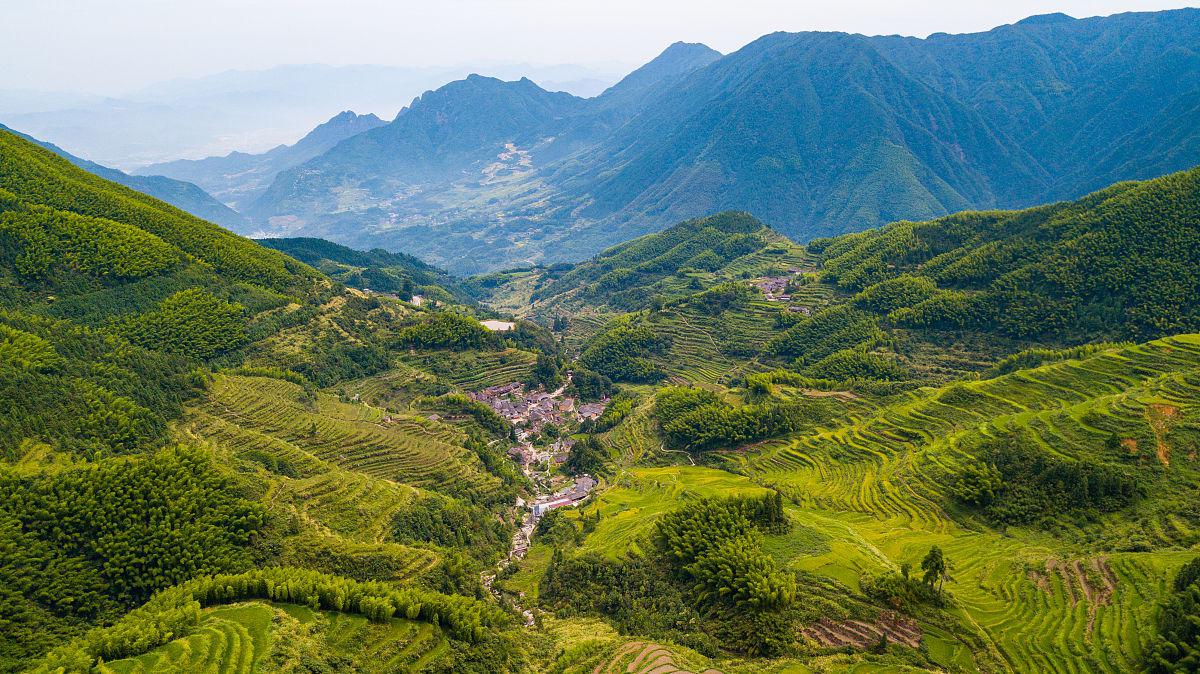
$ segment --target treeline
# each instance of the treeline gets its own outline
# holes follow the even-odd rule
[[[1200,671],[1200,556],[1189,561],[1177,572],[1166,599],[1159,607],[1156,619],[1157,634],[1152,636],[1144,658],[1147,669],[1156,674],[1178,674]]]
[[[306,288],[316,275],[312,269],[277,252],[263,247],[148,196],[105,180],[76,167],[65,159],[9,132],[0,130],[0,188],[24,203],[77,214],[86,219],[64,219],[60,222],[68,227],[99,226],[95,219],[103,219],[141,230],[209,265],[219,273],[238,279],[284,291]],[[105,237],[106,245],[118,240],[129,233],[123,228],[118,239]],[[71,236],[85,244],[87,239],[80,234]],[[154,243],[147,243],[151,251],[158,249]],[[137,236],[139,242],[151,241],[143,236]]]
[[[1140,183],[1120,183],[1076,201],[1011,212],[962,213],[923,223],[902,222],[869,232],[813,241],[809,249],[822,255],[826,277],[844,291],[859,293],[852,302],[859,308],[886,315],[897,326],[919,329],[976,330],[1019,339],[1047,339],[1065,342],[1093,341],[1099,338],[1142,339],[1200,329],[1200,306],[1192,300],[1200,293],[1200,168]]]
[[[835,411],[827,401],[819,400],[734,406],[723,401],[715,394],[704,389],[684,387],[667,387],[660,390],[655,398],[654,417],[670,444],[692,450],[700,450],[732,446],[807,429],[831,418]]]
[[[40,672],[71,671],[90,671],[100,660],[111,660],[141,654],[191,632],[199,625],[202,607],[256,599],[305,605],[317,609],[359,614],[375,621],[385,621],[394,617],[426,622],[443,628],[451,636],[468,644],[485,644],[511,625],[511,618],[499,608],[473,599],[410,588],[399,589],[386,583],[356,581],[307,570],[288,568],[268,568],[232,575],[228,574],[199,577],[161,592],[111,626],[93,629],[82,637],[47,654],[33,671]],[[506,659],[519,657],[516,653],[504,654],[501,649],[488,649],[494,655]]]
[[[987,441],[973,450],[975,461],[962,467],[952,479],[951,491],[960,501],[980,509],[989,519],[1006,524],[1029,524],[1045,520],[1050,523],[1068,513],[1091,512],[1113,512],[1129,505],[1141,495],[1141,489],[1135,476],[1120,467],[1097,463],[1088,459],[1068,460],[1058,458],[1038,447],[1033,439],[1020,432]]]
[[[1108,350],[1130,347],[1135,345],[1131,342],[1099,342],[1062,349],[1033,348],[1024,350],[1001,359],[981,375],[984,378],[991,378],[1000,376],[1024,369],[1029,369],[1052,363],[1068,360],[1083,359]]]
[[[651,554],[617,561],[590,554],[567,558],[558,547],[539,585],[539,600],[565,617],[577,613],[603,615],[615,621],[622,631],[670,639],[715,656],[721,649],[753,655],[778,655],[794,641],[792,618],[788,613],[797,592],[796,577],[780,569],[760,545],[759,532],[784,533],[790,527],[778,491],[761,495],[696,501],[664,516],[656,523]],[[547,524],[547,535],[552,535],[554,524]],[[559,538],[569,539],[573,529]]]

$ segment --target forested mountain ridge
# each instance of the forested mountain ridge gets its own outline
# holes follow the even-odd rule
[[[1066,202],[1015,212],[967,212],[924,223],[899,222],[864,233],[813,241],[809,248],[821,255],[826,277],[844,291],[863,292],[870,288],[925,288],[927,297],[907,307],[888,306],[890,320],[902,325],[963,329],[989,328],[1018,337],[1045,337],[1080,342],[1102,339],[1138,339],[1200,330],[1200,308],[1191,300],[1200,295],[1200,277],[1194,271],[1200,246],[1200,172],[1199,168],[1148,181],[1119,183],[1074,202]]]
[[[195,216],[232,229],[243,229],[249,226],[248,218],[225,205],[194,183],[157,174],[133,175],[79,158],[52,144],[38,140],[0,124],[0,131],[9,131],[41,146],[65,158],[73,164],[96,175],[167,202]]]
[[[507,613],[454,591],[480,598],[478,568],[500,553],[511,525],[502,518],[523,482],[487,444],[497,439],[465,416],[439,423],[431,410],[464,405],[454,384],[394,359],[413,334],[447,347],[436,327],[450,323],[466,336],[456,355],[501,360],[505,372],[519,372],[538,358],[529,346],[550,342],[529,325],[512,330],[509,341],[491,335],[460,305],[439,314],[342,287],[307,265],[155,200],[81,170],[55,154],[8,132],[0,132],[0,508],[0,662],[1,670],[85,671],[187,635],[203,639],[215,615],[198,607],[239,600],[259,603],[248,612],[293,622],[270,603],[299,602],[345,612],[349,620],[383,620],[398,612],[397,632],[378,637],[409,648],[405,657],[455,670],[507,638],[512,621]],[[372,406],[329,386],[367,378],[401,367],[403,385],[371,385]],[[520,645],[486,657],[499,663],[523,657]],[[150,669],[192,670],[185,659]],[[202,578],[225,573],[217,584]]]
[[[472,87],[456,82],[410,108],[444,112],[444,131],[482,143],[433,173],[403,160],[423,133],[400,119],[375,131],[372,156],[338,147],[280,179],[253,210],[260,223],[274,222],[278,231],[322,236],[350,244],[404,250],[438,263],[471,264],[471,270],[582,259],[618,242],[693,217],[730,209],[747,211],[796,240],[870,228],[894,220],[931,218],[966,209],[1022,207],[1054,199],[1075,198],[1117,180],[1148,178],[1190,167],[1200,161],[1194,119],[1200,89],[1199,10],[1186,9],[1075,20],[1064,16],[1038,17],[981,33],[908,38],[821,33],[771,33],[720,59],[700,48],[685,52],[688,64],[632,98],[618,95],[621,85],[594,99],[563,100],[559,113],[532,117],[515,114],[524,104],[492,112],[507,122],[523,121],[490,139],[473,134],[470,119],[455,120],[453,99],[469,100]],[[357,172],[359,162],[382,174]],[[519,82],[499,90],[524,91]]]
[[[427,264],[414,256],[382,250],[358,251],[321,239],[309,238],[258,239],[261,245],[278,250],[318,269],[329,276],[351,287],[386,293],[395,293],[402,299],[410,300],[414,295],[433,301],[458,301],[469,302],[471,294],[461,281],[443,270]]]

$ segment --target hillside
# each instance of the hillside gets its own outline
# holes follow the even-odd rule
[[[282,175],[251,211],[260,224],[291,235],[316,235],[354,246],[402,250],[439,264],[475,271],[585,259],[609,246],[690,218],[725,210],[745,210],[797,241],[870,228],[896,220],[927,219],[966,209],[1023,207],[1053,199],[1074,198],[1119,180],[1148,178],[1200,164],[1193,115],[1200,87],[1196,9],[1078,19],[1061,16],[1024,21],[980,33],[919,39],[823,33],[773,33],[719,59],[708,49],[677,45],[600,96],[581,100],[539,92],[529,83],[466,79],[425,95],[394,121]],[[464,111],[480,111],[500,122],[481,135],[478,117]]]
[[[52,144],[41,141],[20,133],[0,124],[0,131],[10,132],[45,148],[66,159],[76,166],[107,180],[112,181],[166,202],[199,218],[235,229],[248,227],[249,220],[216,199],[193,182],[152,173],[133,175],[79,158]]]
[[[252,241],[91,173],[14,134],[0,133],[0,671],[48,672],[266,671],[419,671],[440,674],[866,672],[1184,672],[1193,670],[1200,574],[1200,168],[1108,187],[1077,199],[1020,210],[970,211],[796,244],[748,212],[728,211],[690,219],[607,248],[579,264],[532,266],[462,279],[404,254],[356,250],[315,237]],[[573,101],[526,84],[497,104],[572,120]],[[412,171],[452,170],[430,143]],[[491,140],[434,138],[470,155]],[[722,64],[704,49],[682,45],[673,56]],[[483,92],[505,89],[499,81],[472,81]],[[573,121],[579,138],[601,127]],[[660,76],[683,76],[668,58]]]
[[[898,326],[958,330],[991,330],[1014,337],[1045,337],[1077,343],[1099,338],[1137,339],[1200,329],[1200,314],[1192,301],[1200,291],[1200,277],[1194,273],[1200,230],[1200,168],[1149,181],[1120,183],[1081,199],[1017,212],[968,212],[924,223],[897,223],[870,232],[814,242],[810,247],[821,254],[826,277],[842,290],[883,297],[883,288],[912,289],[918,296],[882,302],[875,308]]]
[[[956,379],[986,370],[1004,356],[1032,349],[1014,363],[1036,362],[1038,348],[1066,348],[1098,342],[1138,341],[1200,330],[1194,297],[1200,296],[1196,237],[1200,227],[1200,168],[1147,181],[1120,183],[1080,199],[1019,211],[965,212],[926,222],[898,222],[876,230],[813,241],[805,251],[773,253],[774,244],[706,272],[687,257],[704,248],[720,252],[746,233],[715,238],[711,223],[735,232],[734,222],[769,238],[771,231],[747,216],[728,214],[688,222],[614,248],[571,269],[498,274],[476,282],[495,285],[486,301],[499,308],[526,302],[528,312],[565,326],[565,344],[595,358],[632,347],[626,338],[610,341],[625,330],[648,328],[655,336],[674,336],[665,351],[638,354],[663,375],[705,385],[753,371],[783,366],[825,386],[871,386],[894,390]],[[616,378],[619,370],[597,369]]]
[[[801,248],[748,214],[729,212],[683,222],[656,234],[647,235],[603,251],[588,261],[577,264],[535,269],[526,273],[502,273],[477,277],[474,283],[490,291],[488,302],[503,305],[514,292],[526,293],[521,299],[512,298],[513,303],[527,302],[524,311],[546,318],[586,308],[593,311],[633,311],[650,305],[652,298],[662,302],[680,298],[725,282],[775,275],[794,276],[804,270],[814,271],[811,260]]]
[[[395,360],[399,352],[433,361],[503,354],[505,371],[520,374],[536,357],[532,345],[548,343],[528,326],[512,331],[509,343],[492,335],[468,315],[422,311],[396,300],[341,289],[321,273],[294,259],[76,167],[53,153],[6,132],[0,134],[0,482],[0,588],[0,670],[40,666],[77,672],[103,662],[114,671],[156,667],[151,661],[115,663],[165,644],[166,661],[191,669],[188,652],[218,668],[231,667],[243,648],[249,663],[267,645],[262,639],[277,605],[312,604],[349,626],[377,619],[398,611],[394,644],[410,647],[411,660],[454,670],[508,639],[509,614],[480,601],[479,569],[502,553],[510,533],[509,509],[526,482],[490,446],[499,439],[465,415],[437,417],[462,389]],[[320,657],[374,657],[340,630]],[[237,574],[237,596],[201,578],[220,573]],[[382,391],[380,407],[344,392],[349,381],[364,391]],[[280,616],[284,642],[310,628]],[[396,368],[404,375],[406,387],[386,385]],[[437,331],[446,323],[462,329],[453,340]],[[192,598],[206,606],[251,602],[201,613]],[[520,648],[502,650],[501,658],[522,658]]]
[[[137,171],[139,175],[160,175],[194,183],[221,201],[239,209],[246,207],[266,189],[278,174],[324,153],[346,138],[377,127],[385,123],[373,114],[358,115],[351,111],[344,111],[318,126],[292,145],[281,145],[261,154],[234,152],[221,157],[213,157],[197,160],[180,160],[147,166]],[[234,229],[247,230],[246,223]]]
[[[393,293],[408,301],[414,295],[443,301],[469,301],[470,295],[459,279],[410,255],[388,252],[381,249],[358,251],[322,239],[308,238],[259,239],[260,244],[279,251],[318,269],[327,275],[351,287],[386,293]]]

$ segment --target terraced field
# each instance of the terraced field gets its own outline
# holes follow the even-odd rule
[[[440,380],[464,390],[477,390],[498,384],[524,380],[529,373],[537,357],[532,353],[515,349],[507,349],[502,351],[477,351],[457,352],[411,353],[401,356],[404,362],[414,367],[435,374]]]
[[[106,663],[98,669],[105,674],[146,674],[164,672],[194,672],[206,674],[234,674],[258,671],[266,666],[283,671],[332,671],[319,669],[329,654],[342,657],[349,671],[386,673],[419,671],[449,654],[449,642],[436,626],[396,618],[383,623],[373,623],[360,616],[331,612],[318,612],[306,607],[265,602],[248,602],[205,610],[200,627],[196,632],[137,657]]]
[[[612,486],[603,492],[595,507],[601,512],[601,519],[594,532],[585,540],[582,550],[598,552],[615,558],[640,549],[639,545],[650,533],[658,517],[679,507],[681,501],[708,497],[757,494],[766,492],[764,488],[743,477],[719,470],[696,466],[670,466],[658,468],[638,468],[625,471],[613,480]]]
[[[558,657],[548,671],[557,674],[723,674],[720,670],[711,668],[709,659],[682,647],[652,643],[619,636],[606,624],[595,619],[575,618],[567,620],[548,620],[548,630],[559,642],[573,645]]]
[[[199,627],[192,635],[174,641],[141,656],[107,663],[98,668],[103,674],[148,674],[160,672],[194,672],[208,674],[241,674],[255,671],[257,664],[269,649],[272,640],[270,633],[275,611],[269,604],[254,602],[207,610]]]
[[[755,301],[747,308],[727,311],[718,316],[710,316],[693,308],[679,308],[653,314],[644,320],[658,335],[671,337],[672,346],[666,353],[653,359],[674,382],[711,386],[728,382],[740,375],[769,368],[754,358],[746,358],[744,354],[757,352],[765,346],[775,330],[774,318],[780,309],[780,305],[763,301]],[[735,354],[727,353],[723,349],[735,341],[741,350]]]
[[[723,455],[729,467],[742,475],[701,467],[634,468],[658,449],[653,423],[634,415],[603,438],[621,450],[623,468],[593,505],[603,516],[581,549],[616,557],[639,550],[656,518],[688,498],[745,493],[764,487],[780,488],[793,502],[786,508],[794,526],[789,534],[764,536],[764,548],[786,567],[831,578],[854,590],[867,578],[918,563],[932,545],[940,545],[951,565],[953,607],[936,622],[833,620],[808,626],[806,633],[816,644],[830,648],[863,645],[887,631],[893,644],[921,644],[935,662],[957,671],[1124,672],[1138,669],[1158,601],[1175,569],[1193,556],[1199,527],[1183,506],[1200,484],[1196,431],[1200,426],[1200,336],[1188,335],[1107,350],[1080,360],[1066,360],[994,378],[908,392],[882,401],[859,398],[841,400],[845,413],[831,426],[809,434],[764,443]],[[946,490],[949,476],[960,471],[979,441],[1021,431],[1043,450],[1066,460],[1086,458],[1129,466],[1157,485],[1126,511],[1096,516],[1091,525],[1062,524],[1056,532],[1011,527],[1002,532],[957,506]],[[768,671],[807,671],[806,666],[833,671],[891,671],[863,657],[833,653]],[[621,658],[596,649],[585,661],[598,672]],[[736,661],[718,665],[727,672],[740,671]]]
[[[475,455],[462,447],[459,432],[447,425],[389,413],[363,403],[344,403],[324,392],[309,398],[298,385],[266,377],[218,376],[203,399],[188,409],[174,431],[180,440],[212,446],[219,456],[226,456],[254,478],[266,508],[281,521],[291,523],[291,532],[280,540],[280,562],[364,580],[408,582],[431,571],[442,558],[433,550],[392,543],[392,525],[395,515],[418,495],[419,487],[443,491],[451,495],[490,494],[500,481],[485,470]]]
[[[451,427],[413,417],[388,413],[363,403],[343,403],[330,394],[316,393],[313,399],[307,399],[301,386],[277,379],[223,375],[216,378],[203,400],[188,414],[187,423],[195,434],[236,448],[239,453],[256,452],[308,466],[315,459],[377,479],[457,493],[466,489],[485,494],[495,489],[499,481],[482,467],[476,456],[461,446],[461,435]],[[320,492],[319,484],[309,485]]]
[[[792,567],[825,574],[854,586],[862,576],[878,573],[905,561],[915,564],[932,543],[942,546],[954,566],[952,588],[964,621],[976,625],[994,660],[1006,669],[1050,672],[1129,671],[1137,667],[1154,606],[1173,567],[1192,556],[1181,550],[1196,543],[1195,527],[1158,503],[1157,496],[1194,489],[1198,467],[1194,458],[1162,462],[1159,438],[1177,455],[1171,430],[1193,416],[1200,397],[1200,336],[1182,336],[952,387],[917,391],[846,424],[806,436],[765,444],[746,456],[727,457],[759,483],[778,486],[795,500],[794,519],[829,539],[828,552],[791,559]],[[1091,457],[1129,461],[1162,472],[1162,493],[1152,493],[1131,512],[1106,517],[1096,533],[1063,530],[1060,538],[1010,528],[1005,536],[982,525],[968,531],[946,512],[945,479],[966,457],[973,438],[992,437],[1023,428],[1047,451],[1067,457]],[[1121,540],[1141,531],[1148,545],[1167,549],[1148,553],[1105,551],[1105,541]],[[940,644],[948,661],[962,661],[968,655],[960,645]],[[1111,449],[1110,437],[1123,438],[1120,449]]]

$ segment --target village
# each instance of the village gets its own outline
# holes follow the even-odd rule
[[[751,280],[750,283],[761,291],[767,301],[787,304],[785,311],[807,315],[811,315],[811,307],[793,304],[793,297],[790,293],[805,271],[797,268],[791,268],[786,275],[780,275],[761,277]]]
[[[513,426],[516,442],[506,452],[531,480],[535,490],[531,501],[518,499],[517,506],[527,511],[512,541],[508,557],[499,564],[502,568],[523,558],[528,550],[538,522],[546,513],[556,508],[576,506],[586,499],[598,485],[596,479],[588,474],[572,478],[553,470],[566,462],[575,441],[565,431],[587,420],[597,420],[604,411],[608,401],[581,403],[564,393],[572,381],[569,374],[565,383],[551,393],[540,389],[530,390],[519,381],[496,385],[468,394],[472,399],[487,405]],[[539,443],[548,429],[561,434],[550,444]],[[487,575],[484,582],[490,589],[493,576]],[[524,611],[527,622],[532,622],[532,613]]]

